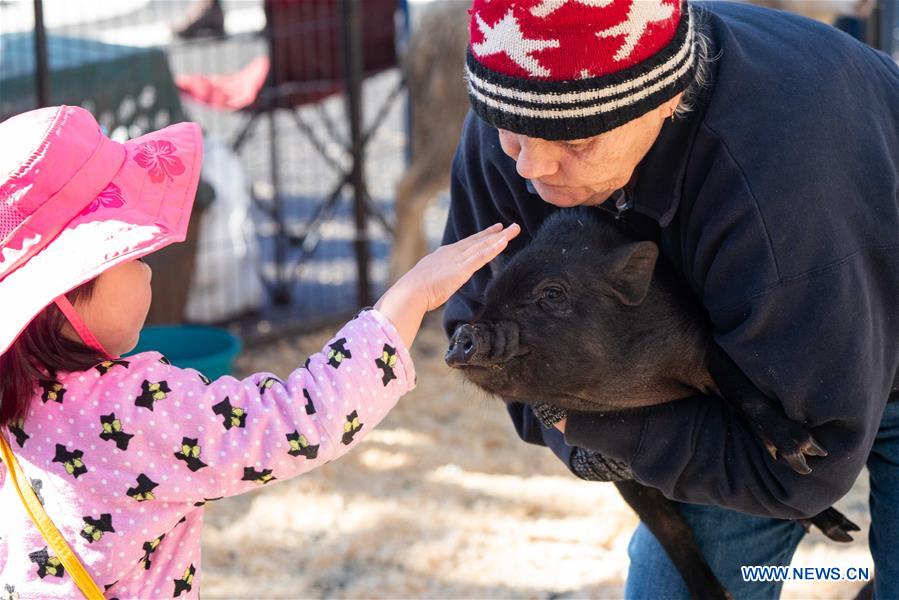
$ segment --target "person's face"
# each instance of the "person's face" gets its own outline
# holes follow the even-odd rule
[[[593,137],[570,141],[551,141],[526,136],[499,129],[499,139],[503,151],[515,161],[518,174],[530,180],[541,198],[548,203],[561,207],[600,204],[629,181],[634,170],[657,138],[665,119],[672,113],[680,98],[680,94],[661,106],[617,128]]]
[[[91,297],[76,302],[75,306],[85,323],[104,348],[113,356],[121,355],[133,349],[136,345],[150,306],[152,296],[150,284],[153,270],[144,262],[136,259],[113,267],[102,273],[97,279]]]

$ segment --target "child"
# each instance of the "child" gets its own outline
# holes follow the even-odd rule
[[[104,136],[92,115],[80,108],[62,106],[28,112],[1,123],[0,190],[0,427],[24,474],[19,483],[30,484],[47,513],[95,583],[109,597],[195,598],[199,594],[200,536],[204,503],[292,477],[339,457],[370,432],[414,382],[414,368],[408,352],[425,312],[436,308],[506,246],[520,228],[495,226],[425,257],[377,302],[343,327],[331,342],[283,381],[267,373],[210,381],[196,371],[174,367],[156,352],[120,358],[135,345],[149,307],[151,270],[140,258],[184,237],[202,162],[199,126],[184,122],[119,145]],[[0,594],[12,597],[68,598],[81,596],[79,588],[27,514],[12,482],[11,460],[0,469]]]

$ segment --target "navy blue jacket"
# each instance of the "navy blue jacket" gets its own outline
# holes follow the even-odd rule
[[[665,124],[658,139],[639,166],[626,193],[631,216],[653,223],[663,258],[673,266],[706,309],[717,341],[765,394],[781,401],[788,416],[808,428],[831,455],[810,461],[814,473],[804,476],[769,458],[733,406],[716,398],[693,397],[637,412],[601,416],[581,413],[569,415],[565,436],[540,426],[529,409],[517,403],[509,409],[520,436],[528,442],[548,445],[567,463],[574,445],[629,462],[638,480],[679,501],[719,505],[753,514],[785,518],[809,517],[847,493],[866,461],[899,367],[899,70],[892,60],[834,29],[800,17],[741,4],[716,3],[701,10],[712,44],[711,82],[692,114]],[[445,242],[455,241],[497,221],[521,223],[523,232],[509,250],[520,249],[555,208],[534,195],[499,146],[496,130],[469,113],[455,160]],[[446,330],[476,314],[489,274],[484,268],[446,305]]]

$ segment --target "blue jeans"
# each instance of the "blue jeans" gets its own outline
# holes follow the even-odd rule
[[[678,503],[679,510],[690,525],[707,561],[719,579],[737,600],[780,597],[782,582],[743,582],[740,569],[741,565],[788,565],[805,531],[795,522],[752,516],[722,508]],[[869,544],[876,567],[875,599],[899,598],[899,478],[899,400],[887,405],[875,442],[867,463],[870,476],[870,495],[869,502],[872,524],[869,534]],[[624,597],[630,600],[689,599],[690,595],[682,579],[655,538],[642,523],[633,534],[628,550],[631,563]]]

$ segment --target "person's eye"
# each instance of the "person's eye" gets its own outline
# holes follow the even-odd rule
[[[583,139],[568,141],[563,143],[565,149],[571,152],[581,152],[589,148],[591,145],[592,140],[588,138],[589,139]]]

